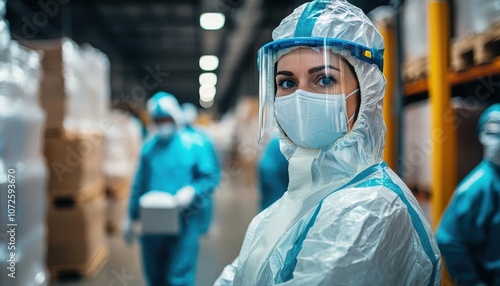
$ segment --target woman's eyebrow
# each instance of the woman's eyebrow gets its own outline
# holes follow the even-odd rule
[[[276,73],[276,77],[278,75],[293,76],[293,73],[289,71],[279,71]]]
[[[340,71],[340,69],[331,65],[327,65],[325,66],[320,66],[314,67],[308,70],[308,73],[311,74],[324,70],[327,68],[332,69],[339,71]]]

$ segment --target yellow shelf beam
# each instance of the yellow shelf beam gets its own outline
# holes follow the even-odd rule
[[[455,85],[470,82],[480,78],[494,74],[500,74],[500,58],[489,64],[479,66],[475,66],[463,71],[457,72],[450,72],[448,75],[448,81],[451,86]],[[405,96],[411,96],[417,94],[422,93],[427,91],[429,87],[428,83],[428,79],[422,79],[414,82],[404,84],[404,90]]]

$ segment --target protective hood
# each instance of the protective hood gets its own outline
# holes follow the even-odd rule
[[[352,130],[325,148],[321,149],[317,158],[312,165],[313,184],[312,189],[315,197],[321,198],[325,195],[321,190],[327,192],[344,184],[365,169],[382,161],[382,154],[385,144],[385,127],[383,119],[382,105],[386,82],[383,73],[376,64],[372,64],[354,57],[349,50],[339,50],[340,54],[353,66],[359,83],[361,98],[360,111]],[[324,0],[319,0],[304,4],[293,11],[273,32],[273,40],[277,40],[296,37],[296,33],[302,36],[332,38],[347,41],[378,50],[383,50],[383,38],[371,22],[360,9],[343,0],[330,1]],[[298,146],[287,138],[280,127],[278,133],[282,153],[290,160]]]
[[[151,117],[151,118],[155,119],[165,117],[171,117],[175,122],[178,128],[184,123],[183,114],[179,104],[176,98],[172,94],[160,91],[162,92],[157,92],[157,93],[147,101],[147,109]]]
[[[491,162],[497,166],[500,166],[500,104],[494,104],[486,109],[480,117],[478,125],[479,139],[484,148],[484,159]]]

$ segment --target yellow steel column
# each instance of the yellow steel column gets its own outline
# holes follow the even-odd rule
[[[429,24],[428,28],[429,34],[429,95],[431,107],[431,115],[432,165],[431,170],[432,174],[432,194],[431,198],[432,218],[432,225],[434,229],[437,229],[441,217],[456,186],[457,173],[456,146],[455,114],[451,106],[451,94],[450,85],[448,81],[449,63],[449,41],[450,37],[449,20],[449,8],[448,3],[444,0],[429,0]],[[442,285],[451,285],[453,283],[446,270],[445,263],[443,263],[443,270]]]
[[[379,30],[384,39],[385,48],[384,57],[384,74],[387,81],[383,106],[383,113],[385,124],[387,129],[386,138],[386,144],[384,152],[384,159],[393,170],[397,171],[397,156],[398,152],[397,145],[398,131],[395,102],[396,98],[395,97],[396,92],[395,88],[396,84],[396,65],[397,57],[396,34],[395,26],[393,17],[379,21],[377,24]]]
[[[432,150],[431,154],[432,160],[431,177],[432,175],[432,195],[431,199],[432,215],[432,226],[436,229],[449,200],[456,186],[456,146],[455,115],[451,105],[451,94],[450,85],[448,81],[449,61],[449,7],[447,1],[439,0],[429,0],[429,25],[428,29],[429,33],[429,94],[431,109],[431,130]]]

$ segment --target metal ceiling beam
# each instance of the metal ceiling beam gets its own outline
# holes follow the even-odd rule
[[[220,60],[222,64],[218,76],[221,79],[217,87],[217,93],[214,104],[217,107],[228,95],[230,87],[236,76],[236,72],[241,64],[245,56],[253,45],[254,37],[257,29],[262,18],[262,14],[260,10],[263,0],[246,0],[243,4],[239,20],[235,28],[231,31],[229,36],[230,42],[226,43],[228,48]]]

